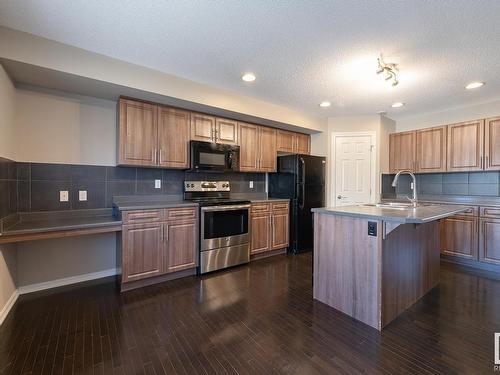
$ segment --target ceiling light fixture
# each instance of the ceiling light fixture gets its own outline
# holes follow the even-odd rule
[[[394,103],[393,103],[391,107],[394,108],[400,108],[404,106],[406,104],[401,102],[396,102]]]
[[[248,82],[252,82],[256,80],[256,76],[252,73],[246,73],[241,77],[243,81]]]
[[[396,87],[399,83],[397,76],[398,69],[397,64],[393,63],[385,63],[381,54],[379,58],[378,59],[378,68],[376,72],[378,74],[380,74],[384,73],[385,75],[385,80],[388,81],[392,81],[391,85]]]
[[[471,89],[475,89],[484,86],[485,82],[477,81],[473,82],[472,82],[466,85],[465,88],[466,89],[470,90]]]
[[[326,108],[331,106],[331,103],[328,101],[324,101],[320,103],[319,106],[323,108]]]

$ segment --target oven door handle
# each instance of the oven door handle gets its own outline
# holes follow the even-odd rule
[[[200,209],[204,212],[219,211],[228,211],[244,209],[249,209],[251,205],[247,204],[243,204],[245,205],[231,205],[211,206],[203,207]]]

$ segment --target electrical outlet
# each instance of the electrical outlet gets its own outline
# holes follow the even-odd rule
[[[69,200],[69,195],[68,191],[60,191],[60,202],[68,202]]]
[[[83,190],[84,191],[79,191],[79,201],[87,201],[87,191]]]
[[[254,184],[253,181],[249,181],[249,188],[252,189],[254,188]]]
[[[155,179],[155,189],[161,189],[161,180],[159,179]]]

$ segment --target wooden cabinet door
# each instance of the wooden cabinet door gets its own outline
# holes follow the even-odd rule
[[[270,214],[252,214],[251,217],[251,254],[269,251],[271,247],[270,240]]]
[[[299,154],[310,154],[310,135],[298,133],[296,133],[296,152]]]
[[[410,132],[392,133],[389,140],[389,167],[391,173],[396,173],[401,170],[407,170],[414,171],[415,169],[416,136],[415,130]]]
[[[191,113],[191,139],[193,140],[209,142],[215,142],[215,117],[205,115],[197,113]]]
[[[197,265],[197,240],[196,221],[192,220],[188,221],[182,221],[168,222],[164,224],[164,229],[165,233],[164,238],[166,245],[165,247],[166,251],[166,273],[175,272],[196,267]]]
[[[258,169],[262,172],[275,172],[277,169],[277,160],[276,139],[276,135],[277,131],[273,128],[263,127],[259,127],[259,146],[260,152]]]
[[[240,171],[248,171],[252,172],[254,171],[258,171],[259,142],[259,127],[255,125],[247,124],[243,123],[239,123],[239,131],[240,153]]]
[[[447,148],[447,171],[471,171],[483,169],[483,152],[484,120],[478,120],[476,121],[448,125]]]
[[[480,240],[479,259],[480,261],[500,265],[500,219],[482,218],[480,221]]]
[[[216,121],[216,132],[215,134],[217,143],[233,145],[238,145],[238,123],[232,120],[217,118]]]
[[[443,219],[441,222],[441,252],[446,255],[455,256],[474,260],[478,260],[478,240],[477,236],[478,226],[478,218],[461,216],[454,216]]]
[[[485,170],[500,170],[500,117],[496,118],[491,118],[486,120],[485,125],[485,148],[484,152],[485,156]]]
[[[289,211],[281,211],[272,214],[271,221],[271,249],[280,249],[288,247],[289,243]]]
[[[189,168],[189,154],[190,124],[190,113],[188,112],[167,107],[160,106],[158,112],[158,145],[159,149],[158,158],[158,165],[171,168]]]
[[[148,223],[146,224],[136,224],[123,226],[122,237],[122,282],[128,282],[147,278],[160,275],[164,273],[164,262],[162,241],[163,233],[162,223]]]
[[[120,99],[119,104],[119,123],[118,146],[118,165],[136,165],[149,166],[156,165],[156,158],[158,130],[157,125],[157,106],[151,104],[125,99]]]
[[[296,133],[288,131],[281,130],[277,130],[277,152],[289,153],[293,153],[296,152],[297,142],[296,144],[297,140]]]
[[[431,172],[442,172],[446,171],[446,144],[447,126],[440,126],[442,127],[437,127],[419,130],[416,133],[416,171],[420,173]]]

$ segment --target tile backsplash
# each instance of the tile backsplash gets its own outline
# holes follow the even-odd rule
[[[232,191],[236,193],[260,193],[265,192],[265,173],[226,173],[222,174],[189,172],[181,170],[153,169],[145,168],[96,166],[57,164],[31,163],[17,163],[11,162],[8,167],[0,163],[0,193],[4,202],[0,201],[0,213],[27,212],[80,209],[103,208],[112,206],[113,196],[162,194],[171,195],[183,195],[183,180],[230,180]],[[62,189],[69,191],[69,202],[59,202],[59,193]],[[81,189],[87,191],[87,201],[78,201],[78,193]],[[162,181],[160,190],[154,188],[156,178]],[[254,181],[254,189],[249,189],[249,181]],[[15,197],[7,201],[9,194]],[[3,194],[4,190],[9,191],[7,195]]]
[[[500,173],[497,171],[489,172],[476,172],[448,173],[416,174],[417,184],[417,192],[422,195],[441,195],[464,196],[477,196],[496,197],[500,196]],[[406,195],[411,193],[410,185],[411,179],[408,175],[401,175],[397,189],[391,186],[394,175],[384,174],[382,177],[382,198],[394,198],[400,195]]]
[[[16,212],[18,203],[17,198],[17,178],[16,163],[8,159],[0,158],[0,219],[11,214]]]

